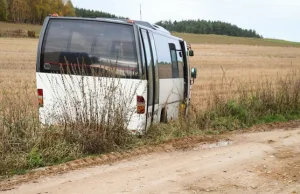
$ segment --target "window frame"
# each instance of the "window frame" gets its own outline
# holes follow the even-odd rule
[[[134,72],[138,75],[132,76],[134,77],[128,76],[121,76],[121,78],[136,79],[140,79],[141,74],[140,59],[140,55],[139,57],[140,52],[139,48],[138,41],[136,33],[136,26],[131,24],[122,23],[105,21],[101,20],[85,19],[81,19],[73,18],[75,19],[63,18],[48,18],[44,25],[41,33],[42,35],[41,39],[40,39],[38,48],[37,65],[36,71],[38,72],[47,73],[53,73],[44,70],[43,65],[45,56],[46,43],[48,39],[47,38],[49,35],[49,30],[51,26],[51,22],[60,21],[65,21],[74,22],[79,21],[84,23],[85,22],[97,22],[101,25],[101,23],[106,23],[114,25],[118,25],[131,26],[132,28],[132,40],[134,59],[134,64],[136,61],[136,69]],[[65,49],[70,50],[71,42],[73,36],[72,34],[67,37],[69,38],[65,40],[67,45]],[[90,48],[89,50],[94,50],[94,48]],[[59,73],[54,73],[57,74],[61,74],[61,72]],[[92,47],[95,44],[91,44]],[[92,75],[88,75],[86,76],[90,76]]]
[[[169,43],[170,52],[172,65],[172,78],[177,78],[181,77],[179,75],[179,68],[177,54],[176,45],[173,43]],[[175,54],[173,55],[172,56],[172,51]],[[175,61],[175,65],[174,63]]]
[[[157,54],[158,64],[158,75],[159,79],[171,79],[172,77],[172,59],[171,59],[169,46],[170,38],[164,35],[157,33],[153,33],[153,37],[155,42]],[[166,73],[167,75],[164,74]]]
[[[155,99],[155,90],[154,81],[155,77],[153,68],[154,68],[153,54],[151,41],[150,39],[148,30],[144,29],[145,28],[140,28],[141,37],[142,41],[142,44],[144,52],[144,58],[143,69],[145,69],[148,82],[148,100],[147,98],[148,107],[151,106],[153,106]],[[150,47],[148,48],[148,54],[147,52],[146,46]],[[147,46],[145,43],[145,38],[147,42]],[[153,91],[152,92],[150,95],[149,91]],[[148,57],[149,57],[151,58],[149,59]],[[143,36],[145,35],[146,37]],[[148,72],[151,71],[153,72]],[[152,75],[151,77],[149,76]],[[151,55],[149,56],[147,55]]]

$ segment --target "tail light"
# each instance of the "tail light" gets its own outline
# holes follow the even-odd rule
[[[137,96],[137,114],[144,114],[145,112],[145,100],[143,96]]]
[[[38,101],[39,107],[43,107],[44,103],[43,96],[43,89],[37,89],[38,97]]]
[[[180,112],[183,117],[185,114],[186,108],[186,104],[185,103],[181,103],[180,106]]]
[[[133,24],[135,24],[135,21],[133,20],[129,20],[126,22]]]

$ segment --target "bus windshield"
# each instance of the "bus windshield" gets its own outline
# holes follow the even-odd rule
[[[44,37],[41,54],[40,67],[40,72],[51,73],[76,74],[94,76],[101,76],[105,77],[110,76],[117,76],[125,78],[138,78],[138,65],[135,39],[133,26],[121,24],[96,21],[63,19],[50,19]]]

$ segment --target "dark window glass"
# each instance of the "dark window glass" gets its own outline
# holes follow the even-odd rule
[[[169,45],[168,38],[161,35],[155,34],[154,33],[154,38],[157,52],[158,62],[158,66],[159,78],[161,79],[165,79],[172,78],[172,63],[170,54],[170,50]]]
[[[183,78],[184,76],[184,65],[182,51],[177,51],[178,68],[179,72],[179,78]]]
[[[82,74],[100,76],[112,76],[128,78],[138,78],[138,67],[136,49],[133,26],[118,24],[104,22],[81,20],[50,20],[45,35],[41,56],[41,72],[58,73]]]
[[[183,61],[182,49],[179,41],[177,40],[172,40],[172,42],[175,46],[177,60],[178,76],[179,78],[183,78],[184,77],[183,73],[184,74],[183,70],[184,66]]]
[[[177,55],[176,50],[170,50],[171,54],[172,66],[172,74],[173,78],[177,78],[179,77],[178,64],[177,59]]]

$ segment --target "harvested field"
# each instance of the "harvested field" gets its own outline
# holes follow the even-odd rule
[[[237,86],[245,85],[245,87],[250,87],[267,80],[271,82],[279,77],[285,76],[299,68],[300,60],[300,48],[276,47],[260,46],[238,45],[218,45],[196,44],[191,46],[195,50],[195,55],[191,60],[191,66],[198,68],[198,77],[193,86],[192,97],[194,104],[201,106],[201,104],[206,103],[205,99],[210,98],[211,90],[217,91],[217,93],[234,94],[237,89]]]
[[[256,82],[268,79],[271,80],[279,76],[283,76],[287,73],[298,68],[300,61],[300,48],[286,47],[253,46],[245,45],[225,45],[193,44],[192,46],[195,52],[195,56],[191,60],[192,67],[198,68],[198,76],[193,87],[193,99],[195,103],[199,103],[206,97],[212,87],[222,89],[226,88],[226,92],[230,91],[228,88],[234,89],[234,84],[241,83],[247,83],[255,85]],[[20,87],[23,87],[26,82],[30,88],[35,88],[35,69],[36,51],[38,39],[8,38],[1,38],[0,41],[0,89],[7,88],[12,88],[15,90]]]
[[[0,38],[0,92],[4,88],[9,88],[15,90],[23,86],[21,85],[27,83],[32,89],[35,85],[35,63],[36,57],[37,43],[38,43],[36,39],[31,39],[9,38]]]
[[[26,36],[27,38],[27,31],[34,31],[36,36],[37,37],[38,37],[41,29],[41,25],[23,24],[19,24],[3,22],[0,21],[0,38],[1,36],[8,37],[13,37]]]
[[[192,44],[192,47],[195,52],[195,56],[191,58],[191,66],[198,68],[198,77],[192,87],[192,103],[196,109],[202,109],[207,107],[208,101],[216,94],[223,94],[227,97],[231,97],[238,90],[237,86],[244,84],[246,88],[255,87],[259,82],[268,80],[271,81],[279,77],[285,76],[287,73],[299,68],[300,60],[300,48],[290,47],[281,47],[242,45],[206,44]],[[18,94],[20,100],[29,100],[31,104],[35,104],[36,99],[35,82],[35,69],[36,51],[38,40],[25,38],[0,38],[0,94],[4,92],[11,94]],[[22,95],[26,93],[26,97]]]

